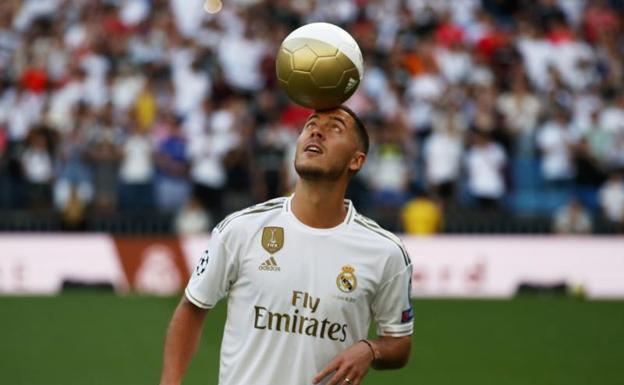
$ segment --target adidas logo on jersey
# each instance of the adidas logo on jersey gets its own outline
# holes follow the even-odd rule
[[[271,257],[265,261],[259,266],[259,270],[264,271],[279,271],[281,270],[276,261],[274,257]]]

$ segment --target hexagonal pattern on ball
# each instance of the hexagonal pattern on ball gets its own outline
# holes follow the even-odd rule
[[[334,56],[338,53],[338,49],[331,45],[321,41],[312,39],[306,39],[306,45],[314,51],[318,57]]]
[[[352,61],[352,57],[361,60],[357,43],[354,42],[353,47],[349,44],[339,44],[338,47],[325,41],[306,36],[288,39],[283,42],[278,52],[276,60],[276,70],[280,85],[292,101],[305,107],[316,109],[325,109],[334,107],[341,104],[351,96],[358,87],[361,76],[358,66]]]
[[[287,83],[286,82],[282,83],[289,97],[295,102],[304,106],[314,108],[316,100],[321,96],[320,94],[321,90],[315,84],[309,72],[293,71]],[[301,92],[301,90],[305,90],[308,92]]]
[[[306,45],[294,51],[292,56],[293,58],[293,69],[300,71],[311,71],[314,64],[318,57],[316,53],[312,49]]]
[[[313,80],[320,87],[337,87],[344,74],[345,70],[355,68],[352,64],[348,67],[343,65],[338,57],[345,56],[339,52],[337,56],[327,57],[321,57],[317,59],[311,71]]]
[[[292,55],[287,49],[283,48],[279,50],[276,62],[276,71],[278,79],[282,81],[287,82],[292,74],[293,62]]]
[[[360,78],[359,73],[357,70],[357,68],[354,64],[349,58],[348,56],[341,52],[339,52],[337,56],[336,54],[336,59],[339,64],[340,65],[341,65],[344,70],[356,69],[356,72],[358,72],[358,79]]]

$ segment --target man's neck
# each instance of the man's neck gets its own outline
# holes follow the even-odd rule
[[[344,199],[346,187],[338,183],[329,182],[307,181],[300,179],[295,186],[295,192],[291,204],[292,210],[297,219],[306,225],[316,228],[331,228],[337,226],[344,221],[347,214],[347,210],[344,204]]]

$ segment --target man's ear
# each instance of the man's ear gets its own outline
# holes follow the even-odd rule
[[[350,162],[349,167],[349,171],[356,173],[362,168],[365,163],[367,157],[366,154],[360,151],[357,151],[353,156]]]

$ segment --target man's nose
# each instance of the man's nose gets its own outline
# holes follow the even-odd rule
[[[311,137],[317,137],[322,139],[324,136],[323,130],[321,126],[319,125],[312,127],[311,134],[310,132]]]

